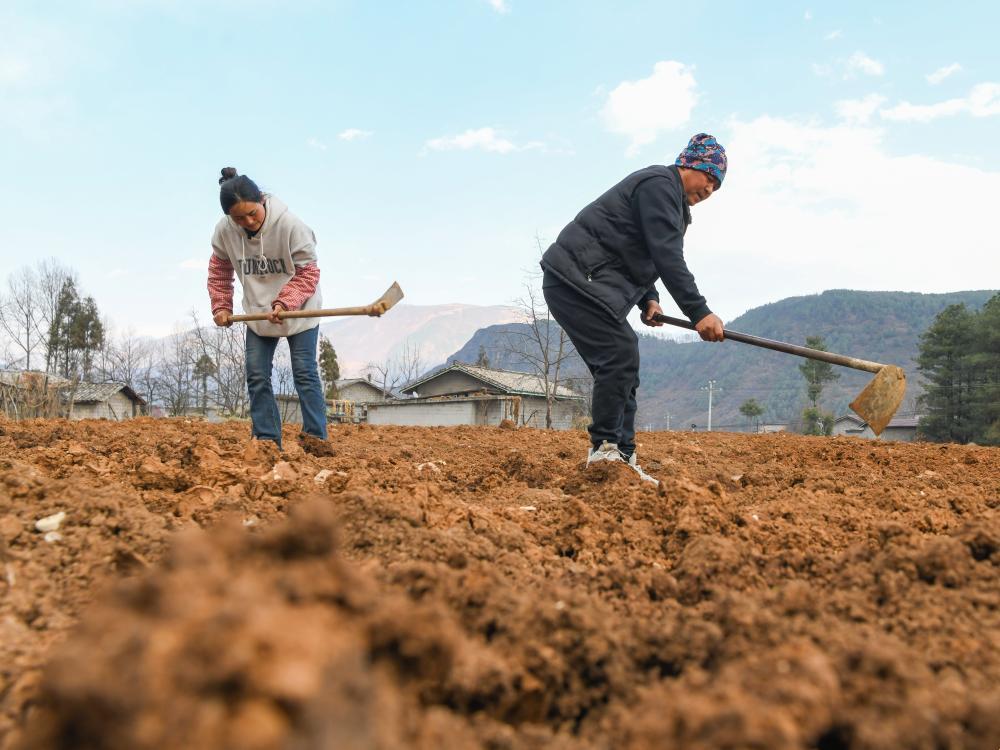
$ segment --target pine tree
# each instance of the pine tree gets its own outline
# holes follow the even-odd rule
[[[755,419],[764,413],[764,407],[753,398],[746,400],[740,407],[739,411],[747,418],[748,430]]]
[[[339,398],[339,392],[336,383],[340,378],[340,370],[336,352],[330,340],[325,336],[321,336],[319,348],[319,365],[322,378],[326,386],[324,395],[328,399],[335,400]]]
[[[818,402],[825,384],[839,378],[840,374],[834,371],[831,363],[808,359],[798,367],[805,378],[807,383],[807,396],[814,408],[818,408]],[[822,337],[816,336],[811,336],[806,338],[806,347],[821,351],[827,351]]]
[[[825,384],[839,378],[840,374],[833,370],[833,366],[829,363],[811,359],[807,359],[799,368],[807,383],[807,396],[812,405],[802,412],[803,433],[807,435],[831,435],[834,419],[833,415],[819,409],[818,402]],[[827,351],[822,337],[809,335],[806,339],[806,347],[821,351]]]
[[[90,381],[93,369],[94,355],[98,353],[103,345],[105,336],[104,329],[95,300],[91,297],[86,297],[75,309],[71,326],[73,347],[79,354],[82,378]]]
[[[476,364],[477,366],[489,369],[491,365],[490,360],[484,345],[480,343]]]
[[[48,332],[48,348],[52,355],[52,361],[58,374],[64,377],[89,379],[92,373],[94,357],[102,348],[105,338],[105,330],[95,301],[91,296],[81,300],[73,280],[67,278],[61,287]]]
[[[941,312],[929,328],[921,335],[919,354],[917,360],[918,369],[927,382],[921,401],[927,412],[920,422],[920,434],[932,440],[966,443],[972,438],[975,426],[973,391],[973,361],[971,357],[975,334],[975,316],[962,304],[949,306]]]
[[[52,355],[52,363],[57,373],[67,378],[71,377],[76,368],[73,358],[73,322],[80,303],[75,284],[71,279],[66,279],[60,289],[53,316],[48,330],[48,348]]]
[[[1000,293],[988,301],[974,318],[972,342],[974,350],[970,359],[975,372],[970,401],[973,407],[974,441],[980,444],[1000,445]]]
[[[194,367],[193,376],[201,381],[201,411],[203,415],[207,414],[207,380],[216,373],[216,365],[208,354],[202,354],[196,362]]]

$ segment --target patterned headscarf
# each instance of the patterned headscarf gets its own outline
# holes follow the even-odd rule
[[[675,162],[675,166],[697,169],[708,173],[716,179],[720,188],[726,173],[727,167],[727,158],[725,150],[712,135],[701,133],[693,136],[684,150],[680,153]]]

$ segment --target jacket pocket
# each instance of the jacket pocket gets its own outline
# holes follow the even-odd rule
[[[611,262],[613,258],[595,239],[591,239],[590,241],[580,247],[573,253],[576,261],[581,270],[588,281],[592,280],[592,275]]]

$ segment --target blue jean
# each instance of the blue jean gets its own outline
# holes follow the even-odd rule
[[[246,333],[246,372],[250,403],[250,412],[253,436],[261,440],[271,440],[281,445],[281,416],[273,391],[271,377],[274,355],[279,338],[258,336],[248,327]],[[287,337],[290,353],[294,384],[298,397],[303,420],[303,433],[326,440],[326,405],[317,366],[317,352],[319,327],[315,326],[309,330]]]

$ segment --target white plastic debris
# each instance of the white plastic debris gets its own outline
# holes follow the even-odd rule
[[[751,517],[754,521],[758,521],[760,520],[757,514],[752,514]]]
[[[50,543],[55,543],[61,541],[63,538],[59,532],[55,531],[50,531],[45,534],[43,538],[45,542]]]
[[[526,506],[520,506],[520,510],[525,511],[533,511],[537,510],[536,506],[528,505],[524,505]]]
[[[335,472],[329,469],[324,469],[318,472],[314,478],[314,482],[317,484],[324,484],[329,477]]]
[[[52,532],[56,531],[60,528],[61,524],[66,517],[66,513],[62,511],[35,521],[35,529],[40,532]]]

